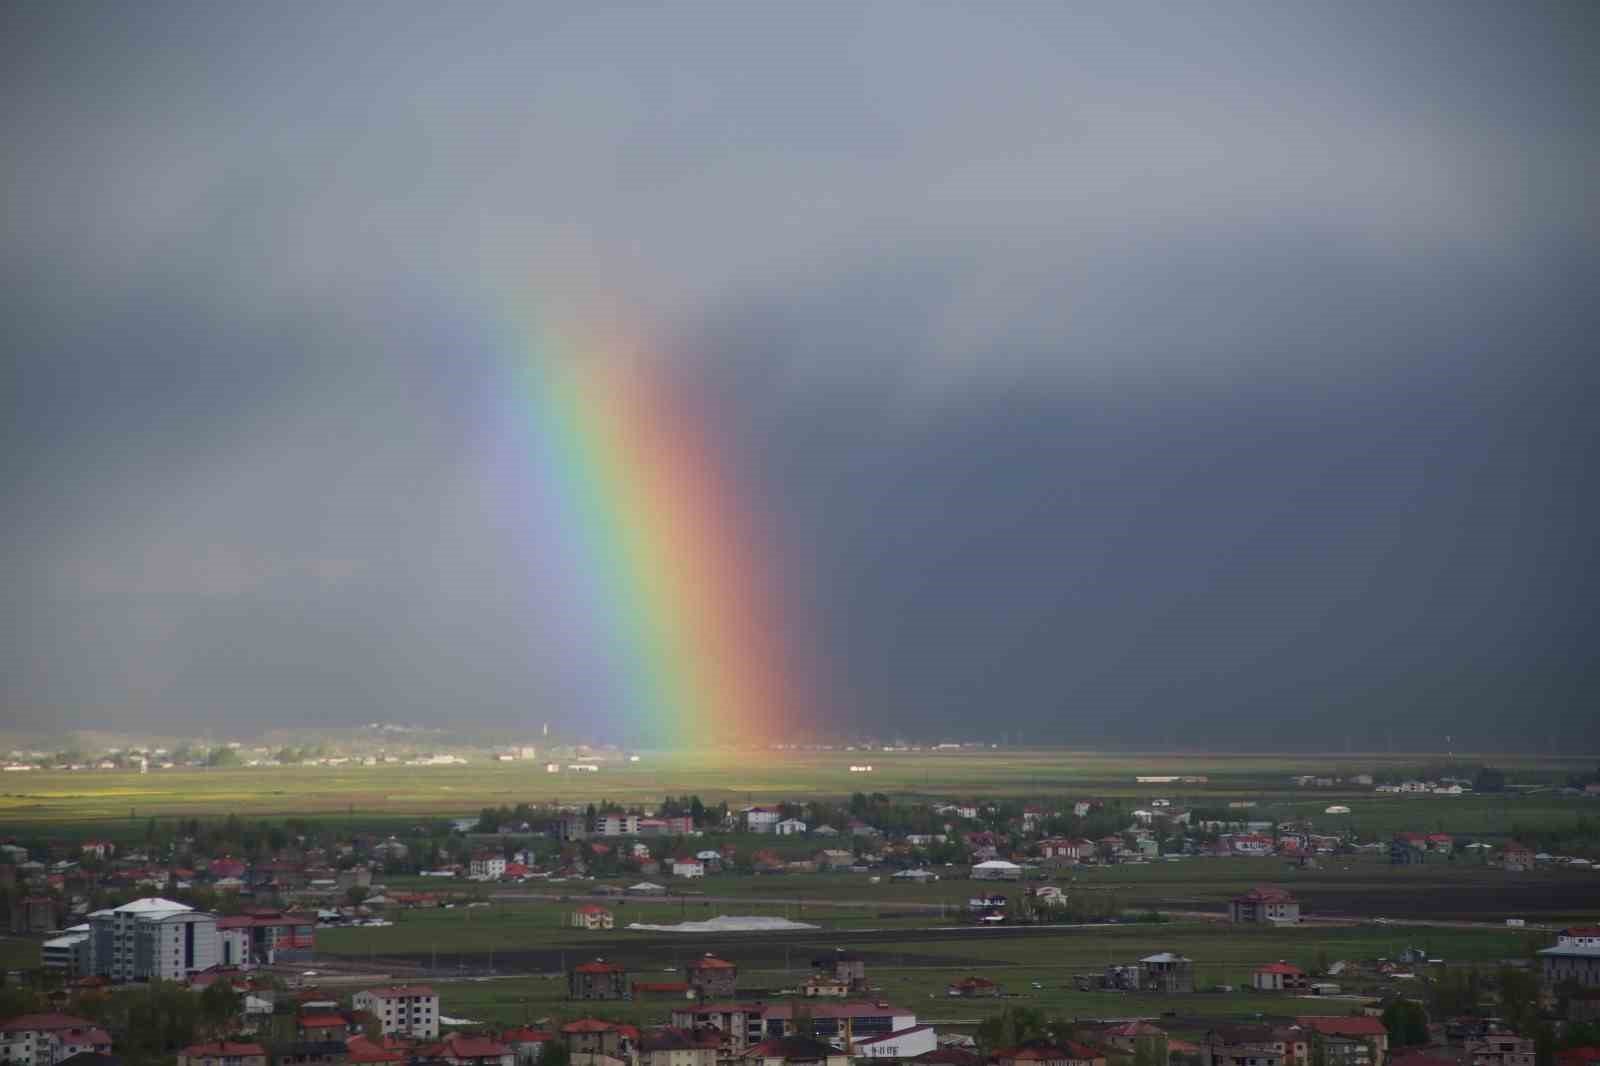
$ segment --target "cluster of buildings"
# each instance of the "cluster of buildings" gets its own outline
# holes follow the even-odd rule
[[[114,983],[155,980],[181,981],[217,967],[239,967],[310,960],[314,948],[315,914],[260,909],[224,917],[159,897],[147,897],[87,914],[87,919],[42,943],[42,966],[64,978],[102,977]]]

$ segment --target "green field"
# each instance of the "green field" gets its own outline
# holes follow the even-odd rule
[[[1552,796],[1384,796],[1365,790],[1298,790],[1287,781],[1295,773],[1333,774],[1422,765],[1428,756],[1375,756],[1109,754],[1066,750],[889,753],[741,752],[645,755],[639,763],[609,763],[596,774],[545,774],[539,764],[486,762],[458,767],[306,767],[166,770],[143,775],[108,771],[41,772],[7,775],[0,798],[0,829],[12,834],[36,830],[57,834],[136,833],[148,817],[219,816],[225,812],[255,817],[305,816],[375,825],[409,825],[422,818],[469,815],[488,805],[551,802],[655,804],[668,794],[697,793],[708,803],[768,802],[876,791],[898,798],[963,796],[1039,800],[1092,796],[1137,801],[1161,794],[1180,804],[1213,806],[1233,801],[1254,801],[1257,814],[1309,815],[1332,828],[1352,827],[1369,836],[1407,828],[1502,836],[1516,827],[1560,824],[1599,807],[1590,801]],[[1592,771],[1594,758],[1538,759],[1489,757],[1516,781],[1558,782],[1570,771]],[[1206,785],[1137,785],[1138,775],[1207,775]],[[1321,815],[1332,802],[1351,806],[1349,816]],[[850,773],[849,764],[871,759],[872,774]]]
[[[935,934],[849,945],[867,955],[869,977],[881,997],[947,1023],[974,1021],[1020,999],[949,1000],[943,992],[950,982],[975,973],[997,981],[1027,1004],[1064,1017],[1155,1016],[1166,1012],[1213,1017],[1256,1014],[1347,1013],[1353,1001],[1251,993],[1203,991],[1191,995],[1165,996],[1075,991],[1071,977],[1159,950],[1176,950],[1195,960],[1197,988],[1246,984],[1253,966],[1281,958],[1308,968],[1330,960],[1392,957],[1405,946],[1417,946],[1454,964],[1473,963],[1491,967],[1506,958],[1526,958],[1536,940],[1527,934],[1500,930],[1402,930],[1367,927],[1272,929],[1243,932],[1196,922],[1078,929],[1067,935],[1029,935],[1001,940]],[[642,1023],[664,1021],[672,1004],[665,1001],[578,1005],[565,1000],[565,983],[557,976],[524,976],[477,980],[450,979],[451,967],[443,964],[430,979],[440,988],[446,1015],[499,1023],[544,1018],[568,1019],[586,1014]],[[791,943],[785,956],[771,946],[742,945],[733,937],[706,942],[688,938],[680,949],[655,948],[655,958],[628,963],[636,980],[673,980],[665,971],[702,945],[741,964],[741,988],[790,989],[806,975],[809,957],[826,953],[842,939],[821,934]]]

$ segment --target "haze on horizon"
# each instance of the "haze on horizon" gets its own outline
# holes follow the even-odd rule
[[[627,731],[630,725],[541,589],[540,558],[512,518],[528,494],[504,425],[508,372],[485,307],[511,293],[560,318],[627,321],[704,394],[753,509],[771,529],[794,638],[814,652],[822,701],[806,733],[1230,748],[1434,748],[1594,751],[1600,744],[1594,645],[1600,232],[1600,10],[1590,3],[803,5],[95,5],[67,2],[0,9],[4,276],[0,716],[12,728],[213,729],[219,734],[380,720]]]

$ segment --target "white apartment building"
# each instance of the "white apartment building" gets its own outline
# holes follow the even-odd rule
[[[506,861],[503,855],[488,853],[481,853],[471,858],[469,866],[469,877],[476,879],[497,879],[503,876],[506,870]]]
[[[118,982],[156,979],[177,981],[219,964],[221,955],[217,916],[165,899],[149,896],[115,908],[89,914],[91,928],[89,954],[92,971]]]
[[[112,1044],[109,1035],[90,1021],[61,1013],[41,1013],[18,1016],[0,1024],[0,1062],[10,1066],[53,1066],[80,1052],[110,1053]]]
[[[594,831],[597,835],[608,836],[635,836],[639,834],[640,815],[634,813],[599,815],[595,821]]]
[[[382,1033],[418,1038],[437,1038],[439,1031],[439,995],[429,986],[392,986],[358,992],[352,999],[353,1009],[369,1012],[380,1021]]]
[[[753,833],[763,833],[772,832],[776,824],[780,819],[780,812],[775,809],[756,806],[747,808],[744,812],[747,830]]]
[[[91,926],[87,923],[69,927],[62,935],[43,942],[41,951],[43,968],[57,972],[69,979],[86,976],[92,972],[91,947]]]

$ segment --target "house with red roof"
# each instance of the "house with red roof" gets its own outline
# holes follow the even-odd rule
[[[1557,945],[1568,947],[1595,947],[1600,948],[1600,926],[1577,926],[1560,930],[1557,935]]]
[[[342,1043],[351,1036],[362,1033],[362,1026],[351,1012],[324,1010],[305,1011],[295,1019],[300,1040],[313,1041],[337,1041]]]
[[[90,1020],[57,1012],[23,1014],[0,1023],[0,1062],[47,1066],[79,1053],[109,1054],[113,1046],[110,1036]]]
[[[591,903],[578,906],[571,912],[570,923],[571,927],[594,931],[614,929],[614,915],[612,911],[600,905]]]
[[[447,1063],[451,1066],[516,1066],[516,1054],[509,1046],[494,1038],[457,1033],[452,1034],[436,1044],[418,1049],[418,1056],[425,1059]]]
[[[1229,903],[1229,918],[1236,923],[1285,924],[1298,923],[1300,916],[1299,902],[1285,889],[1266,886],[1258,886],[1241,895],[1232,898]]]
[[[822,1041],[804,1036],[796,1035],[769,1039],[755,1044],[741,1053],[742,1060],[750,1066],[848,1066],[850,1060],[847,1054]]]
[[[1201,1043],[1200,1066],[1303,1066],[1309,1059],[1310,1035],[1298,1026],[1255,1025],[1224,1025],[1208,1030]]]
[[[412,1058],[413,1046],[409,1041],[390,1035],[385,1035],[374,1041],[363,1035],[350,1038],[346,1043],[348,1062],[352,1064],[367,1064],[371,1066],[383,1066],[406,1063]]]
[[[178,1054],[178,1066],[267,1066],[267,1053],[263,1046],[257,1043],[222,1040],[192,1045],[181,1050]]]
[[[1505,844],[1502,850],[1502,862],[1505,869],[1509,871],[1522,872],[1533,868],[1536,862],[1535,853],[1533,849],[1516,841],[1510,841]]]
[[[240,914],[220,918],[217,923],[219,934],[231,930],[248,944],[247,958],[231,960],[223,957],[224,965],[241,964],[250,960],[259,965],[286,962],[310,961],[314,947],[316,917],[314,913],[266,909],[252,909]],[[231,938],[223,936],[224,944]]]
[[[1281,960],[1254,968],[1252,975],[1252,987],[1259,991],[1279,991],[1302,990],[1308,986],[1308,976],[1299,968]]]
[[[640,1036],[638,1047],[638,1066],[716,1066],[722,1035],[714,1029],[684,1029],[672,1027],[664,1027],[645,1031]]]
[[[1326,1037],[1341,1037],[1363,1041],[1370,1047],[1372,1066],[1383,1066],[1388,1050],[1388,1031],[1379,1018],[1363,1015],[1347,1015],[1343,1016],[1304,1016],[1296,1018],[1296,1023],[1303,1028]]]
[[[1096,853],[1096,844],[1092,841],[1080,838],[1050,838],[1040,842],[1039,847],[1041,855],[1044,859],[1066,864],[1081,862],[1093,859]]]
[[[522,1026],[503,1031],[499,1036],[500,1042],[508,1046],[515,1056],[517,1066],[532,1066],[540,1057],[546,1048],[556,1041],[558,1035],[551,1031]]]
[[[572,1057],[601,1055],[619,1059],[628,1059],[640,1040],[639,1030],[633,1026],[592,1018],[583,1018],[561,1025],[560,1038]]]
[[[631,998],[631,990],[627,980],[627,970],[623,965],[598,959],[575,965],[569,973],[569,998],[576,1000],[626,1000]]]
[[[356,1011],[363,1011],[378,1019],[381,1033],[386,1036],[391,1034],[420,1039],[433,1039],[439,1035],[439,995],[431,987],[423,985],[399,985],[359,991],[351,999]]]
[[[735,996],[738,971],[735,964],[707,952],[703,957],[692,960],[685,966],[688,986],[703,999]]]
[[[970,976],[948,984],[947,995],[951,997],[964,998],[981,998],[996,997],[1001,994],[1001,987],[999,983],[989,979],[977,976]]]
[[[991,1054],[990,1061],[995,1066],[1106,1066],[1106,1058],[1103,1052],[1089,1046],[1070,1041],[1057,1042],[1031,1041],[1015,1047],[999,1049]]]

